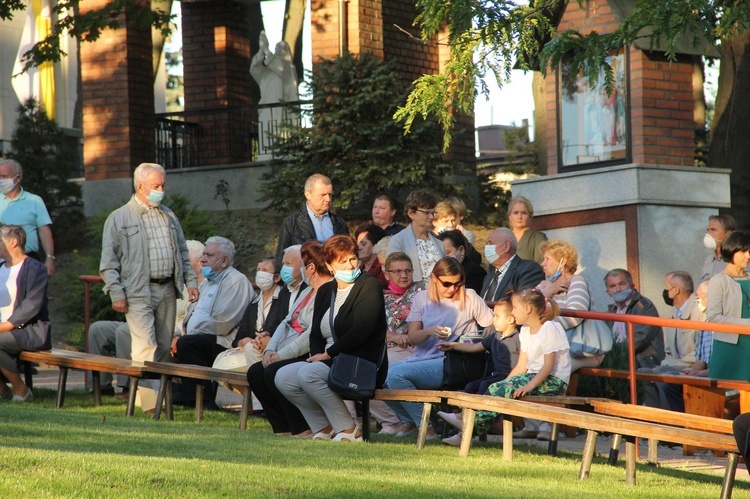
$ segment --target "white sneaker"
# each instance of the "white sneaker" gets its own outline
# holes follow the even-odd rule
[[[442,442],[447,445],[452,446],[460,446],[462,437],[462,432],[460,432],[455,435],[454,436],[442,439]]]
[[[31,390],[27,388],[27,392],[25,396],[23,396],[13,395],[12,399],[10,400],[13,402],[28,402],[32,400],[33,398],[33,394]]]
[[[458,430],[462,430],[463,424],[462,417],[454,413],[439,411],[438,410],[437,414],[440,418]]]

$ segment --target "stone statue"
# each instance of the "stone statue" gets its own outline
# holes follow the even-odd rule
[[[283,41],[277,42],[274,54],[270,51],[266,35],[263,30],[260,35],[258,52],[251,61],[250,72],[260,87],[261,95],[260,104],[274,104],[280,102],[294,102],[298,100],[298,79],[294,68],[292,54],[288,44]]]
[[[263,30],[259,39],[259,50],[252,60],[250,67],[250,73],[260,87],[260,106],[294,102],[298,101],[298,80],[290,47],[285,41],[280,41],[276,45],[274,54],[270,51],[268,40]],[[280,128],[282,123],[290,124],[299,122],[298,114],[283,107],[271,106],[263,106],[258,111],[259,139],[259,160],[269,159],[274,135],[279,136],[282,132]]]

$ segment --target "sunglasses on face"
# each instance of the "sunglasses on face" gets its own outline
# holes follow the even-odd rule
[[[448,288],[453,287],[457,289],[459,289],[465,284],[461,281],[455,282],[448,282],[444,281],[437,276],[438,275],[433,274],[441,285],[445,288]]]

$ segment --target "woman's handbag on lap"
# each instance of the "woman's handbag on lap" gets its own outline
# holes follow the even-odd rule
[[[359,401],[372,399],[376,388],[378,366],[382,363],[385,353],[386,346],[384,342],[379,363],[377,365],[373,362],[351,354],[339,353],[332,361],[327,381],[329,388],[345,399]],[[329,311],[330,328],[333,339],[337,341],[334,328],[334,314],[335,294],[333,294]]]
[[[566,330],[566,334],[570,345],[570,355],[577,358],[588,357],[592,357],[608,353],[613,348],[613,334],[611,329],[604,321],[596,320],[584,319],[577,327]]]

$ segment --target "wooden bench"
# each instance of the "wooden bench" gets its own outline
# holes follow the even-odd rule
[[[586,430],[587,436],[579,476],[581,480],[589,477],[598,435],[603,432],[619,434],[626,438],[626,484],[635,486],[636,438],[655,438],[659,440],[686,444],[704,448],[721,450],[729,454],[723,480],[721,498],[727,498],[731,496],[738,459],[738,452],[735,441],[732,436],[704,430],[690,429],[595,413],[591,413],[565,408],[555,407],[519,400],[455,392],[451,392],[446,403],[463,408],[463,433],[459,455],[463,457],[469,453],[476,414],[477,410],[501,413],[504,417],[503,448],[503,458],[509,461],[512,457],[512,416],[540,419],[553,423],[569,425]]]
[[[130,380],[130,388],[128,402],[125,415],[132,416],[134,412],[135,396],[139,379],[147,376],[146,368],[143,363],[130,360],[58,349],[37,352],[25,351],[19,355],[19,360],[25,364],[24,369],[26,385],[33,388],[32,363],[38,363],[58,367],[60,371],[59,374],[56,407],[61,408],[64,403],[68,369],[92,371],[94,402],[96,406],[101,406],[100,372],[106,372],[116,374],[127,375]]]
[[[422,419],[419,426],[419,430],[417,442],[417,448],[421,450],[425,446],[430,416],[433,404],[442,404],[447,396],[451,392],[436,390],[403,390],[381,389],[375,392],[374,400],[407,402],[422,403],[423,405]],[[369,403],[363,406],[363,439],[365,430],[367,431],[369,441],[369,428],[370,424],[369,415]]]
[[[684,428],[692,429],[733,436],[732,420],[729,420],[683,413],[655,408],[608,401],[593,401],[591,405],[595,412],[608,415],[643,421],[647,421]],[[648,462],[655,465],[658,463],[657,447],[659,439],[649,438],[648,457]],[[618,441],[616,446],[613,441],[613,449],[610,453],[610,463],[614,464],[617,459],[616,448],[620,446]],[[723,456],[723,451],[719,452]]]
[[[726,401],[730,399],[727,392],[731,390],[738,390],[740,394],[740,406],[741,412],[750,412],[750,383],[736,380],[724,380],[698,376],[692,376],[636,372],[636,379],[645,382],[662,382],[672,384],[681,384],[683,388],[683,398],[685,406],[685,413],[716,418],[724,418]],[[626,379],[630,376],[628,370],[599,368],[582,368],[572,374],[569,393],[573,394],[577,383],[577,375],[585,375],[611,378]],[[683,446],[684,455],[692,455],[695,449],[691,446]]]
[[[619,404],[620,402],[598,397],[590,397],[563,395],[537,396],[525,396],[518,400],[545,404],[558,407],[575,408],[584,408],[591,405],[594,402],[600,402],[605,401]],[[559,428],[557,423],[552,423],[550,433],[550,439],[548,445],[548,455],[557,455]],[[572,431],[565,431],[566,435],[570,438],[575,437],[577,432],[575,427],[565,426],[564,429],[572,429]]]
[[[158,394],[153,419],[160,420],[163,403],[165,405],[167,421],[173,419],[172,393],[170,388],[170,382],[173,377],[181,377],[204,381],[224,382],[237,386],[243,386],[247,388],[244,392],[239,425],[239,429],[246,429],[251,397],[248,380],[245,373],[232,371],[221,370],[208,367],[188,364],[165,363],[145,361],[145,366],[148,372],[159,375],[161,380],[160,388]],[[203,418],[203,383],[196,383],[196,421],[201,422]]]

